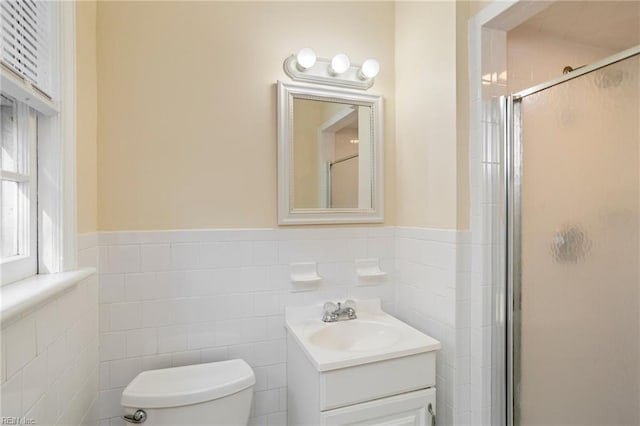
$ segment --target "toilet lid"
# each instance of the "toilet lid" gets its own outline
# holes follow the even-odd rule
[[[160,408],[181,406],[214,400],[243,390],[255,384],[255,377],[251,368],[244,360],[237,359],[226,361],[147,371],[138,374],[122,393],[121,404],[126,407],[135,408]]]

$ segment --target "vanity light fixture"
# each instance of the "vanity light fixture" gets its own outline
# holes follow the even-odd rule
[[[359,143],[359,139],[352,139],[348,141],[351,143],[349,144],[357,144]]]
[[[310,48],[302,48],[296,56],[296,65],[299,71],[303,72],[315,65],[317,57],[314,51]]]
[[[379,62],[374,59],[367,59],[362,65],[359,71],[358,75],[360,79],[364,80],[374,78],[379,73],[380,67]]]
[[[346,54],[342,53],[335,55],[331,61],[329,74],[336,76],[344,73],[350,68],[351,64],[349,59]]]
[[[306,47],[299,50],[297,54],[293,54],[284,60],[284,70],[293,80],[335,86],[365,90],[371,87],[374,83],[374,79],[380,71],[380,64],[374,59],[367,59],[362,65],[352,64],[348,56],[343,53],[336,54],[332,59],[318,58],[313,49]]]

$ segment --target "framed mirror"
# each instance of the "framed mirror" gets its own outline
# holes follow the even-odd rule
[[[278,223],[283,225],[306,224],[355,223],[377,223],[383,221],[383,180],[382,97],[357,91],[313,85],[278,81]]]

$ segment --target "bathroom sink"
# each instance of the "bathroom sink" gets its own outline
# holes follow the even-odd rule
[[[287,334],[287,401],[289,425],[302,425],[427,424],[429,406],[435,407],[436,353],[440,346],[439,342],[382,310],[380,298],[343,302],[339,305],[327,303],[303,307],[287,307],[285,314]],[[355,309],[356,319],[350,309]],[[323,317],[331,322],[323,322]]]
[[[357,318],[329,323],[322,321],[322,304],[304,307],[286,307],[286,326],[289,338],[300,347],[317,370],[321,372],[435,351],[441,348],[439,342],[383,311],[379,299],[356,300]]]
[[[396,344],[402,337],[401,330],[394,326],[383,322],[360,320],[352,320],[329,323],[325,326],[310,334],[308,338],[312,345],[327,349],[349,351],[365,351],[390,347]]]

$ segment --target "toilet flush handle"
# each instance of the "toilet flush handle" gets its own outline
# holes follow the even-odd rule
[[[126,422],[137,424],[138,424],[142,423],[146,421],[147,416],[145,411],[138,409],[134,414],[130,415],[124,415],[123,418]]]

